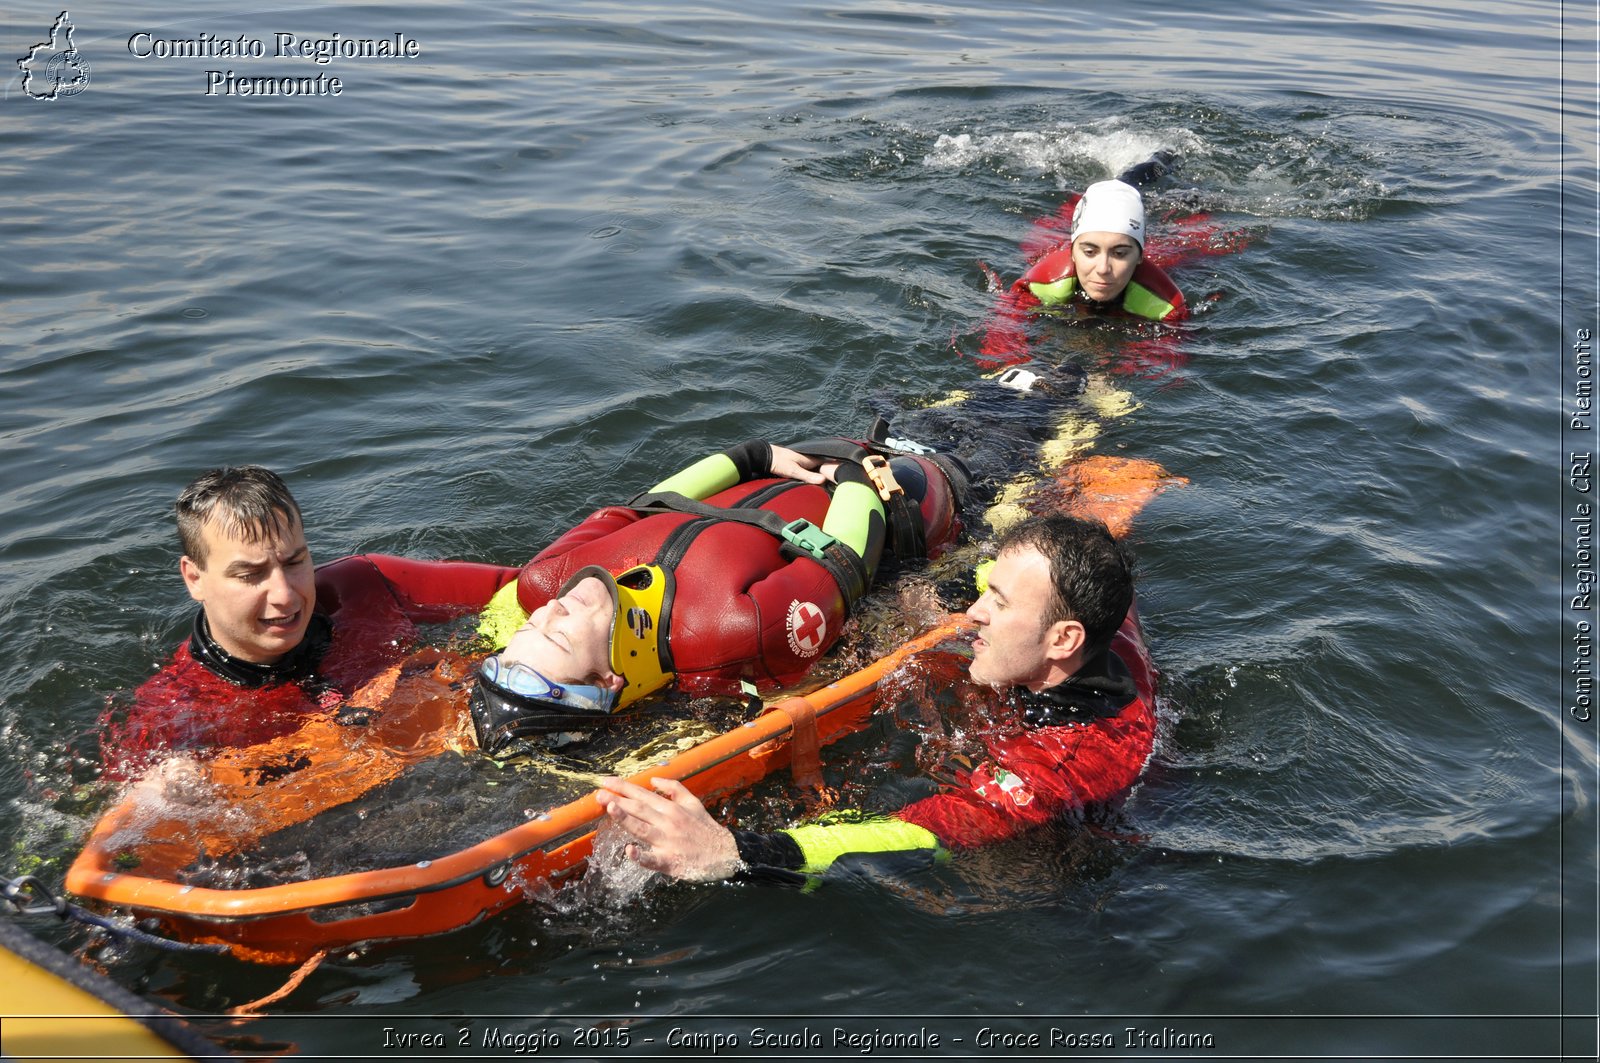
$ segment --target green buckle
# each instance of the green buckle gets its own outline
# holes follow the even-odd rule
[[[788,543],[819,562],[823,560],[826,550],[837,543],[836,537],[826,533],[804,518],[799,518],[785,525],[782,531],[782,538]]]

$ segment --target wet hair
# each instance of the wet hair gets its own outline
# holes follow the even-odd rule
[[[210,469],[203,473],[180,492],[175,505],[179,539],[183,553],[203,569],[206,563],[203,526],[212,519],[229,534],[255,544],[286,532],[302,521],[300,510],[286,485],[278,475],[261,466],[246,465]]]
[[[1059,514],[1031,517],[1007,530],[998,541],[998,553],[1032,547],[1048,560],[1051,578],[1051,592],[1046,616],[1040,619],[1042,629],[1061,620],[1078,620],[1086,632],[1085,656],[1094,656],[1107,648],[1133,602],[1133,558],[1131,552],[1114,538],[1103,523]]]

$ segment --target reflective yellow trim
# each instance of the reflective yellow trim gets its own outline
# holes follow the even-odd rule
[[[934,409],[955,406],[967,401],[971,396],[971,392],[963,389],[955,389],[946,397],[923,404],[923,408]]]
[[[1131,392],[1119,388],[1104,378],[1097,375],[1090,377],[1080,400],[1091,407],[1101,418],[1108,419],[1125,416],[1141,407]]]
[[[1028,289],[1043,304],[1049,306],[1058,305],[1069,300],[1076,291],[1077,285],[1075,276],[1069,276],[1050,283],[1033,282],[1028,284]]]
[[[1122,307],[1126,312],[1152,320],[1163,320],[1174,311],[1175,305],[1158,296],[1148,288],[1137,282],[1130,282],[1124,292]]]
[[[975,567],[974,578],[977,594],[981,597],[988,590],[988,576],[993,567],[997,562],[998,558],[989,558],[982,561]]]
[[[1069,412],[1058,422],[1053,436],[1040,446],[1041,468],[1046,471],[1053,471],[1068,463],[1090,449],[1101,431],[1099,422]]]
[[[942,850],[939,839],[925,828],[896,819],[886,818],[858,822],[812,823],[783,831],[796,841],[804,858],[803,872],[813,874],[824,872],[840,857],[853,853],[876,853],[915,850]]]

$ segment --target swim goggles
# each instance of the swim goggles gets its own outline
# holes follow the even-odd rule
[[[566,705],[586,712],[609,713],[616,700],[616,692],[589,684],[558,684],[524,663],[507,663],[497,654],[484,660],[479,668],[480,678],[506,691],[526,698]]]

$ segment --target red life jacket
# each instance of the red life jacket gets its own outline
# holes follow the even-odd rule
[[[1181,291],[1162,269],[1146,259],[1137,265],[1127,287],[1117,301],[1118,308],[1132,316],[1162,321],[1177,321],[1186,316],[1187,308]],[[1030,295],[1043,305],[1052,306],[1064,304],[1079,290],[1070,244],[1062,246],[1040,258],[1012,286],[1012,293]]]
[[[596,564],[617,575],[638,565],[660,565],[672,581],[660,623],[663,669],[676,673],[678,685],[693,694],[737,694],[742,680],[763,689],[796,683],[839,636],[852,604],[829,569],[809,556],[796,556],[768,531],[747,524],[686,513],[647,513],[615,505],[596,511],[527,563],[520,576],[518,599],[528,612],[555,597],[575,571]],[[760,479],[738,484],[704,500],[716,507],[769,510],[787,522],[802,518],[821,528],[831,501],[827,489],[784,479]],[[920,507],[927,553],[937,555],[959,532],[954,496],[942,472],[932,462],[917,457],[929,483]],[[863,558],[869,575],[876,567],[877,557]]]

